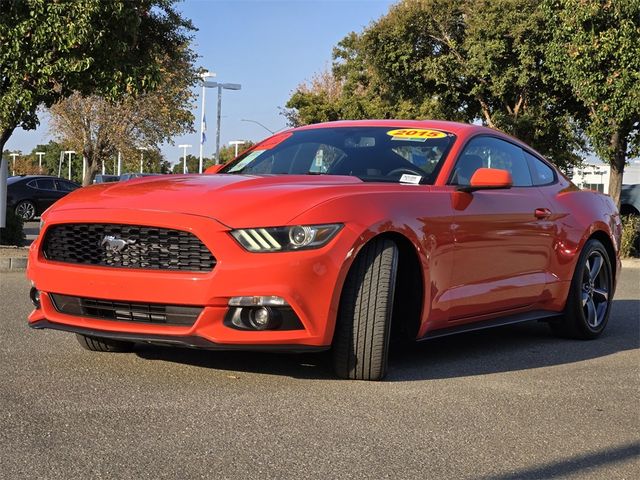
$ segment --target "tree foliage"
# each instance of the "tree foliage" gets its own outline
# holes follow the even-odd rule
[[[76,91],[83,95],[98,94],[111,98],[117,98],[124,93],[131,94],[153,90],[161,76],[161,64],[157,61],[164,56],[178,59],[189,38],[188,33],[194,27],[173,9],[174,0],[109,0],[72,0],[59,1],[39,0],[0,0],[0,128],[0,151],[16,127],[32,129],[38,125],[37,108],[43,105],[48,107]]]
[[[576,117],[582,124],[596,153],[611,166],[609,193],[618,203],[624,168],[628,155],[638,154],[640,139],[640,3],[636,0],[603,1],[599,0],[545,0],[544,9],[552,39],[547,43],[547,59],[557,81],[568,86],[572,94],[584,108]]]
[[[172,143],[172,136],[193,131],[193,116],[191,112],[194,96],[192,88],[197,80],[197,71],[194,65],[195,56],[185,45],[179,58],[164,57],[158,61],[161,66],[160,77],[155,90],[137,95],[126,94],[117,102],[97,95],[84,96],[77,92],[53,105],[50,110],[52,132],[64,143],[85,157],[88,167],[83,181],[84,185],[90,184],[103,165],[120,152],[128,159],[141,156],[140,148],[157,149],[162,142]]]
[[[577,161],[575,152],[583,146],[569,112],[579,108],[563,86],[554,81],[544,62],[545,46],[548,39],[545,18],[537,0],[404,0],[393,6],[388,13],[360,33],[351,33],[335,47],[331,81],[317,82],[299,87],[288,101],[286,114],[291,124],[350,118],[435,118],[470,122],[477,121],[519,137],[562,166]],[[338,95],[331,95],[327,85],[337,85]]]

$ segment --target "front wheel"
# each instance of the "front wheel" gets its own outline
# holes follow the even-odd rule
[[[398,260],[398,249],[395,243],[387,239],[375,239],[362,249],[351,268],[345,282],[341,298],[333,344],[333,359],[335,372],[339,377],[360,380],[381,380],[386,374],[391,321],[393,308]]]
[[[560,336],[579,339],[595,339],[603,332],[609,318],[613,289],[613,280],[612,269],[608,254],[602,243],[592,238],[585,245],[580,255],[573,277],[563,318],[550,323],[553,332]]]

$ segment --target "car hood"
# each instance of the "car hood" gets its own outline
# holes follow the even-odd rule
[[[352,193],[354,187],[364,185],[359,178],[348,176],[301,175],[257,176],[215,174],[217,175],[178,175],[142,178],[120,183],[99,184],[79,189],[63,198],[54,205],[53,210],[57,211],[73,209],[130,209],[184,213],[209,217],[234,228],[254,225],[256,220],[265,225],[284,225],[305,211],[329,199]]]

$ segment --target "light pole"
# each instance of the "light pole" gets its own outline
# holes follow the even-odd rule
[[[272,134],[276,133],[261,123],[255,120],[249,119],[241,119],[241,121],[254,123],[260,126]]]
[[[146,147],[138,147],[138,151],[139,149],[141,153],[140,160],[140,173],[143,173],[143,165],[144,155],[144,151],[146,151],[149,149]]]
[[[236,141],[231,141],[230,140],[229,145],[234,145],[235,147],[235,153],[234,158],[238,156],[238,149],[239,145],[243,145],[247,142],[243,141],[235,140]]]
[[[45,154],[45,152],[36,152],[34,153],[38,156],[39,172],[40,173],[42,173],[42,158]]]
[[[21,154],[15,153],[10,153],[12,154],[8,154],[12,157],[12,176],[15,176],[15,158]]]
[[[219,164],[220,137],[221,121],[221,109],[222,89],[235,90],[241,90],[241,85],[239,84],[228,83],[210,82],[210,87],[217,87],[218,91],[217,116],[216,148],[215,164]]]
[[[205,140],[206,123],[205,110],[206,88],[213,87],[215,82],[206,81],[208,80],[206,79],[215,78],[216,74],[212,72],[207,71],[202,73],[200,77],[202,81],[201,106],[200,140],[199,159],[199,173],[202,173],[203,169],[203,148]]]
[[[187,150],[188,148],[192,148],[192,145],[188,144],[183,144],[178,147],[183,149],[183,174],[187,174]]]
[[[68,151],[64,151],[63,153],[68,155],[68,179],[71,180],[71,155],[76,153],[77,152],[70,150],[66,150]]]

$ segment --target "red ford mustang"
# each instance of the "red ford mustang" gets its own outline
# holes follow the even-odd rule
[[[422,340],[464,331],[528,320],[545,320],[558,335],[587,339],[598,337],[605,328],[620,267],[618,248],[621,229],[618,213],[610,197],[577,188],[541,156],[520,141],[485,127],[438,121],[348,121],[300,127],[268,138],[213,174],[150,177],[121,184],[96,185],[73,192],[45,212],[40,238],[31,246],[28,270],[35,309],[29,317],[30,326],[75,332],[82,346],[95,351],[126,351],[137,342],[211,349],[318,350],[332,348],[335,370],[339,377],[375,380],[385,376],[389,343],[398,340]]]

